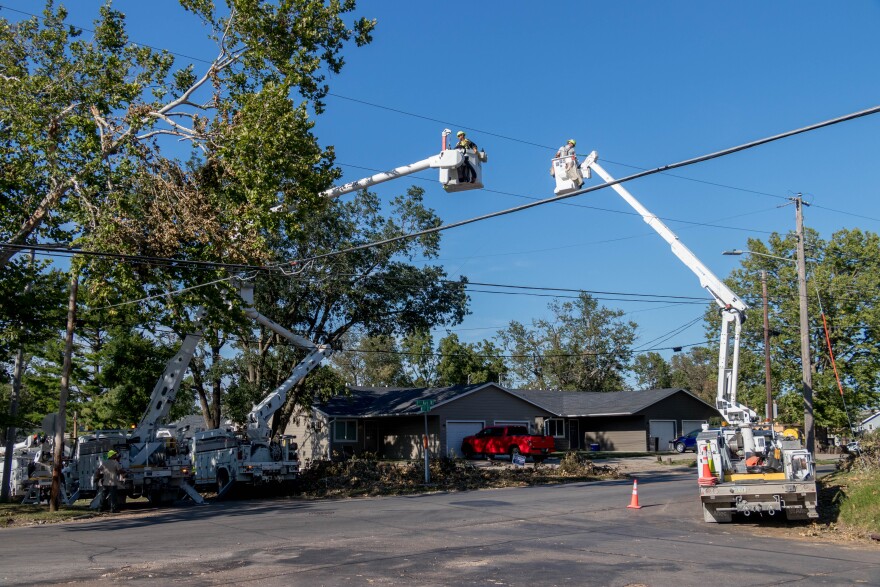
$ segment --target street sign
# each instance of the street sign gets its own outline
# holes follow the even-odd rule
[[[520,454],[519,454],[512,457],[512,463],[517,466],[524,466],[526,461],[526,457]]]
[[[435,400],[431,399],[419,399],[414,402],[420,407],[422,412],[428,412],[432,407],[435,403]]]

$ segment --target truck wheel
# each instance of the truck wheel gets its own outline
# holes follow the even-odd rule
[[[532,460],[536,463],[542,463],[545,459],[546,457],[542,455],[538,456],[534,456]]]
[[[233,484],[230,480],[228,471],[225,469],[220,469],[217,473],[217,496],[219,497],[223,496],[229,492]]]
[[[679,453],[683,453],[686,451],[686,447],[684,443],[682,442],[677,442],[674,446],[675,450]]]
[[[519,448],[520,447],[514,446],[509,449],[509,453],[512,461],[514,457],[521,455],[521,452]]]
[[[476,456],[474,452],[468,451],[464,451],[463,453],[463,457],[468,460],[473,460]]]

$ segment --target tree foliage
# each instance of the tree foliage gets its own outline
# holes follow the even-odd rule
[[[834,233],[827,242],[809,229],[806,235],[809,332],[815,420],[817,425],[840,429],[848,427],[847,415],[843,408],[844,400],[850,409],[850,418],[861,411],[880,405],[880,349],[876,344],[876,333],[880,331],[880,307],[876,293],[880,290],[880,236],[857,229],[844,229]],[[772,234],[766,243],[753,239],[749,241],[749,250],[756,254],[744,256],[741,269],[734,271],[729,281],[731,286],[745,297],[753,307],[752,318],[745,323],[742,344],[741,394],[747,404],[759,409],[765,404],[761,281],[761,270],[766,271],[771,339],[771,375],[774,397],[779,405],[780,420],[794,424],[803,422],[803,406],[798,294],[795,235]],[[843,398],[838,389],[824,332],[823,313],[828,326],[831,346],[843,386]],[[767,258],[757,253],[783,258]]]
[[[622,320],[623,312],[602,307],[590,294],[582,293],[576,301],[552,302],[548,306],[554,316],[551,320],[541,319],[533,320],[531,329],[514,320],[508,327],[499,333],[499,339],[509,355],[510,371],[517,384],[532,388],[589,391],[611,391],[625,389],[625,375],[632,357],[631,347],[635,337],[636,323]]]

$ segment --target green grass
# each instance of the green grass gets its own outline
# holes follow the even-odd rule
[[[82,505],[63,506],[57,512],[50,512],[48,505],[41,505],[10,503],[0,503],[0,527],[19,526],[63,522],[82,516],[90,514],[87,502]]]
[[[844,475],[838,475],[836,480],[839,484],[840,490],[836,504],[839,512],[838,522],[847,526],[865,532],[875,533],[880,532],[880,472],[851,472]]]

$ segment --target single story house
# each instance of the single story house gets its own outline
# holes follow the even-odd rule
[[[436,388],[395,388],[349,387],[347,392],[315,405],[312,409],[295,413],[284,433],[296,436],[301,459],[318,460],[369,452],[384,458],[421,459],[425,435],[432,455],[458,456],[462,439],[488,425],[514,424],[528,426],[532,432],[553,435],[558,449],[577,449],[594,448],[611,451],[667,450],[673,439],[720,415],[714,407],[681,388],[612,392],[513,390],[494,383]]]
[[[859,423],[857,427],[857,431],[866,433],[871,432],[875,430],[880,429],[880,412],[876,412],[863,420]]]

